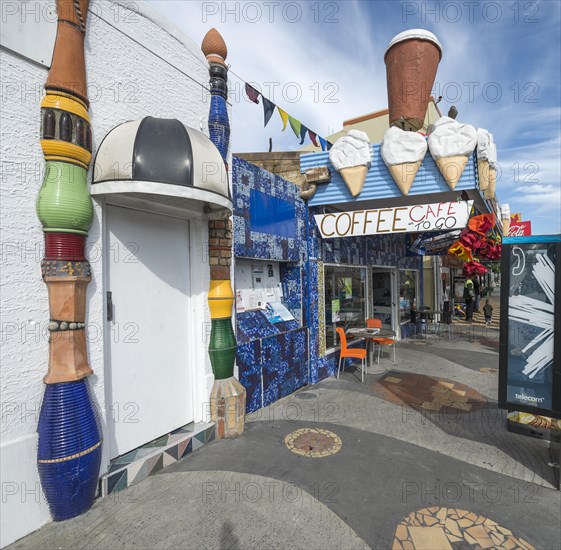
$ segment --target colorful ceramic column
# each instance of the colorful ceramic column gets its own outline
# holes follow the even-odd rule
[[[232,324],[232,310],[234,299],[230,278],[230,271],[232,252],[232,228],[229,215],[221,219],[210,219],[209,224],[209,243],[210,287],[208,296],[211,319],[211,329],[209,353],[215,379],[210,398],[211,419],[216,423],[216,432],[218,438],[233,437],[243,434],[246,397],[246,391],[233,374],[235,361],[237,344]],[[227,167],[227,160],[230,130],[227,109],[227,68],[225,64],[227,48],[222,36],[214,28],[206,34],[202,44],[202,50],[209,63],[211,102],[209,117],[209,128],[210,138],[218,149]]]
[[[87,378],[93,372],[88,364],[85,329],[86,313],[86,288],[91,279],[90,266],[85,257],[85,242],[93,217],[93,207],[87,184],[87,173],[92,154],[92,138],[88,108],[84,51],[87,12],[89,0],[57,0],[58,27],[52,63],[45,86],[46,94],[41,103],[41,145],[46,161],[44,180],[37,199],[36,210],[43,227],[45,243],[45,254],[42,264],[42,275],[48,289],[50,318],[49,325],[49,368],[44,380],[46,386],[38,427],[38,468],[42,486],[54,520],[65,520],[85,512],[92,504],[96,493],[101,457],[101,429],[97,412],[94,407]]]

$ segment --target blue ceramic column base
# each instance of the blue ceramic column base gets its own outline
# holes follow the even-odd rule
[[[62,521],[82,514],[91,507],[95,499],[101,461],[102,440],[99,417],[94,406],[87,379],[83,379],[79,381],[46,385],[38,426],[39,439],[38,448],[38,470],[42,486],[54,521]]]

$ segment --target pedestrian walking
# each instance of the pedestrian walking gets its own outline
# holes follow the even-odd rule
[[[477,276],[473,282],[474,291],[475,295],[474,302],[474,311],[477,313],[481,312],[480,311],[480,306],[481,290],[481,286]]]
[[[484,306],[483,307],[483,311],[484,313],[486,326],[489,326],[492,320],[493,306],[490,304],[488,299],[487,299]]]
[[[466,322],[473,322],[473,317],[475,301],[475,295],[473,282],[469,277],[465,282],[464,287],[464,291],[463,296],[466,306]]]

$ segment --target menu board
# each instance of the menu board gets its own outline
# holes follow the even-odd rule
[[[514,243],[504,245],[502,263],[500,356],[499,401],[503,408],[561,417],[560,403],[561,399],[561,372],[559,352],[559,322],[555,320],[556,294],[560,292],[555,274],[560,261],[560,244],[555,242],[522,242],[514,244],[517,239],[508,239]]]

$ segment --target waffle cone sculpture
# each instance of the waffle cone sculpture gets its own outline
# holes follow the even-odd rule
[[[369,139],[366,133],[358,130],[350,130],[348,134],[338,139],[329,152],[329,159],[334,168],[338,171],[352,196],[356,198],[362,191],[371,162],[371,147]]]
[[[93,207],[86,180],[92,149],[92,141],[89,117],[84,54],[84,41],[89,0],[57,0],[58,25],[52,65],[45,85],[46,95],[42,101],[41,145],[46,161],[45,177],[36,202],[37,215],[43,227],[45,243],[45,256],[42,262],[42,277],[48,288],[50,319],[49,324],[49,368],[44,380],[46,386],[38,427],[38,468],[42,486],[54,520],[64,520],[79,515],[91,507],[96,493],[101,457],[102,436],[97,410],[93,404],[87,377],[93,373],[88,363],[85,332],[86,318],[86,288],[91,279],[90,266],[85,257],[85,242],[93,217]]]
[[[427,144],[425,138],[420,134],[413,132],[402,130],[396,127],[390,127],[385,133],[380,147],[381,155],[393,179],[403,195],[408,195],[427,150]]]
[[[216,434],[218,438],[238,437],[244,430],[246,399],[246,390],[234,376],[234,368],[237,345],[232,323],[232,310],[234,299],[230,278],[230,271],[232,252],[232,227],[229,215],[209,221],[210,286],[208,296],[211,319],[211,330],[209,352],[213,372],[215,379],[210,397],[210,407],[211,419],[216,423]],[[219,150],[226,166],[229,144],[230,131],[226,101],[228,93],[227,82],[228,70],[225,63],[227,48],[223,39],[216,29],[211,29],[204,37],[201,48],[209,63],[211,102],[209,117],[209,128],[210,138]]]
[[[473,152],[478,142],[478,138],[476,130],[470,125],[466,124],[462,124],[451,118],[447,117],[442,117],[432,126],[434,127],[428,139],[428,147],[442,175],[450,188],[454,190],[461,177],[469,158]]]

